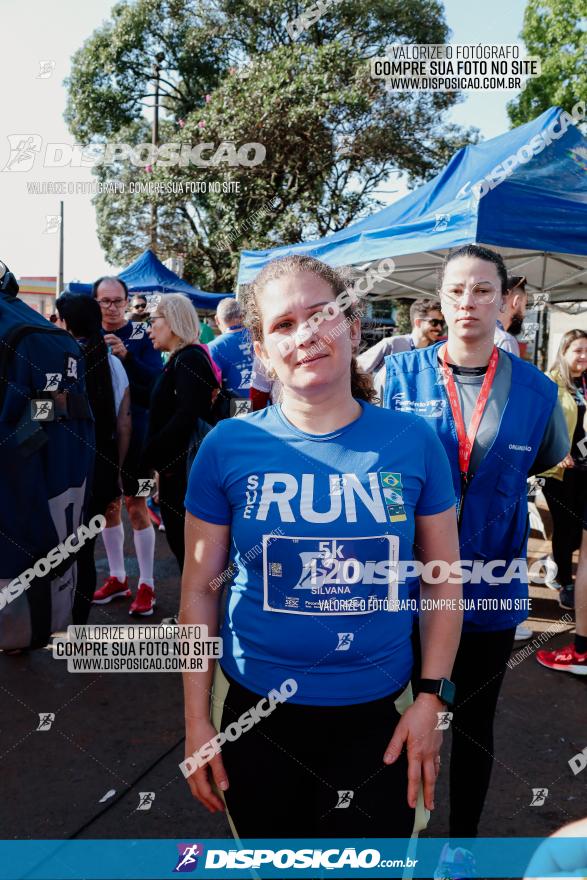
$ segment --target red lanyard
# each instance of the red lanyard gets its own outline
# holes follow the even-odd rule
[[[445,378],[448,397],[457,432],[459,451],[459,467],[462,479],[466,481],[470,465],[470,460],[474,442],[489,396],[496,372],[499,357],[497,346],[493,347],[488,366],[483,382],[471,419],[468,430],[466,430],[455,381],[447,362],[447,346],[445,346],[443,356],[443,371]]]

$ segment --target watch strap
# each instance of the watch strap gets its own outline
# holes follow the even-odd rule
[[[441,679],[420,679],[417,689],[418,693],[428,693],[436,695],[443,703],[449,706],[453,705],[455,697],[455,684],[446,678]]]

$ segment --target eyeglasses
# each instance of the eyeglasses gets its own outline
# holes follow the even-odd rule
[[[144,303],[139,303],[134,305],[134,310],[141,310],[146,309],[146,304]]]
[[[119,307],[127,301],[122,298],[113,300],[105,299],[96,300],[102,309],[107,309],[112,307],[117,308],[121,308]]]
[[[466,290],[468,289],[476,304],[481,305],[489,304],[495,301],[498,292],[497,288],[492,285],[481,282],[469,288],[462,285],[451,285],[445,288],[441,288],[440,295],[450,301],[459,304],[463,298]]]
[[[443,320],[439,319],[431,319],[425,318],[426,321],[432,325],[430,326],[437,327],[443,327],[445,326],[445,322]]]

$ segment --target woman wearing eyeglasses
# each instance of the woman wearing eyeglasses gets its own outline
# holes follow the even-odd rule
[[[212,420],[211,408],[221,381],[206,347],[199,344],[200,324],[197,312],[188,298],[181,294],[169,294],[162,298],[151,317],[148,333],[156,351],[169,353],[169,358],[153,389],[150,402],[148,427],[141,460],[144,471],[155,470],[159,473],[159,501],[168,543],[177,560],[181,575],[184,562],[184,500],[187,482],[186,467],[190,442],[199,417],[208,422]]]
[[[464,572],[464,627],[453,673],[457,697],[452,728],[450,837],[475,837],[488,788],[493,759],[493,723],[498,697],[517,626],[527,615],[528,587],[524,570],[528,529],[526,478],[559,462],[568,453],[569,441],[563,415],[557,403],[557,386],[533,366],[494,346],[494,332],[507,288],[507,272],[500,254],[476,245],[467,245],[449,253],[442,268],[439,291],[449,339],[428,348],[387,358],[384,406],[424,416],[440,438],[449,457],[457,506],[462,565]]]

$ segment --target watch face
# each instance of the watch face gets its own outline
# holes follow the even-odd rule
[[[439,697],[449,705],[453,706],[454,702],[456,693],[456,688],[453,682],[452,682],[447,679],[442,679],[440,688]]]

